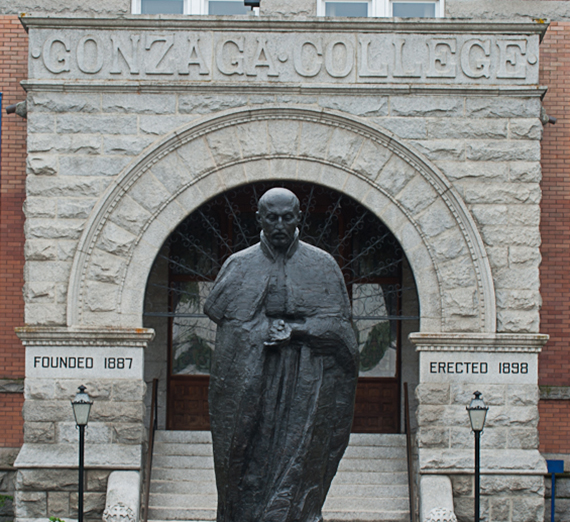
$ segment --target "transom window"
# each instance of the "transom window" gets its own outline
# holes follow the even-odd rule
[[[251,13],[251,9],[244,6],[243,0],[132,0],[132,12],[135,14],[182,14],[205,15],[247,15]]]
[[[318,0],[317,9],[318,16],[337,17],[390,17],[413,18],[432,18],[444,16],[444,8],[443,4],[444,0],[421,1],[375,0]]]

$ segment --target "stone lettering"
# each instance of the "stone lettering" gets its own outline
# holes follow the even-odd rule
[[[78,43],[76,52],[78,68],[83,72],[87,74],[96,74],[103,68],[103,52],[101,51],[102,47],[99,39],[95,36],[89,35],[80,39]],[[90,51],[86,52],[89,47]]]
[[[240,75],[244,75],[244,40],[243,36],[238,38],[230,39],[224,39],[219,43],[216,56],[216,62],[218,69],[222,74],[230,76],[235,74]]]
[[[526,55],[527,41],[522,40],[498,40],[497,45],[499,49],[499,65],[496,78],[522,79],[526,78],[526,65],[524,55]]]
[[[275,66],[274,60],[267,47],[267,39],[264,37],[259,37],[257,40],[258,45],[252,62],[247,73],[248,76],[257,76],[257,72],[256,68],[259,67],[267,68],[267,76],[278,77],[279,74]]]
[[[130,46],[121,39],[115,36],[111,36],[112,50],[112,64],[110,74],[122,74],[122,69],[120,62],[119,55],[120,55],[129,68],[130,74],[135,75],[139,75],[139,66],[138,51],[140,35],[130,35]]]
[[[189,45],[187,50],[185,62],[186,62],[179,71],[179,75],[188,75],[190,72],[190,66],[194,65],[198,66],[200,75],[208,75],[210,71],[202,54],[199,44],[200,38],[194,35],[190,35],[187,39]]]
[[[369,50],[371,42],[371,37],[367,36],[359,37],[360,53],[359,76],[364,78],[369,77],[388,77],[388,68],[385,63],[381,63],[379,69],[373,70],[370,65]]]
[[[171,75],[175,73],[171,68],[170,60],[165,60],[166,57],[174,43],[174,35],[159,36],[147,35],[145,49],[148,51],[152,51],[154,44],[159,43],[163,44],[158,51],[157,56],[155,54],[155,63],[147,64],[146,73],[150,75]],[[163,69],[159,69],[162,64]]]
[[[326,70],[331,77],[338,78],[344,78],[351,72],[354,66],[354,49],[352,43],[347,40],[337,40],[330,42],[327,46],[325,56],[325,66]]]
[[[415,64],[412,70],[404,70],[404,47],[407,41],[403,38],[398,38],[393,43],[395,51],[394,60],[393,77],[410,78],[419,78],[422,74],[422,70],[421,63],[415,63]]]
[[[454,56],[456,53],[457,44],[456,39],[430,39],[427,43],[429,51],[429,63],[427,77],[455,78],[457,73],[457,68]]]
[[[459,361],[455,362],[451,361],[445,362],[437,362],[431,361],[429,368],[430,373],[435,374],[439,373],[442,374],[484,374],[488,373],[488,362],[461,362]]]
[[[491,61],[489,57],[491,52],[491,44],[490,40],[483,40],[473,39],[466,42],[463,46],[461,52],[461,67],[464,74],[470,78],[479,78],[483,77],[488,78],[490,77],[490,65]]]
[[[321,70],[323,62],[322,58],[323,52],[320,41],[306,39],[296,44],[294,50],[294,68],[299,75],[306,77],[315,77]]]
[[[66,39],[58,37],[53,37],[46,40],[43,46],[43,53],[42,51],[43,62],[46,69],[54,74],[58,74],[70,71],[69,59],[70,47]]]

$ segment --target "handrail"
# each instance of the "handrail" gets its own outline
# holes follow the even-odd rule
[[[405,415],[405,427],[406,437],[407,457],[408,479],[409,503],[410,513],[410,522],[416,522],[415,497],[415,488],[413,472],[413,463],[412,444],[411,429],[410,416],[408,392],[408,385],[406,381],[403,385],[404,389]]]
[[[146,462],[145,469],[145,473],[143,485],[144,494],[143,511],[143,515],[142,522],[148,522],[148,511],[150,491],[150,481],[152,468],[152,464],[155,434],[157,427],[157,418],[158,406],[157,402],[158,384],[158,379],[154,378],[152,386],[151,414],[149,428],[149,437]]]

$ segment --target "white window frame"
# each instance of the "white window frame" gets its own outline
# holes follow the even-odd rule
[[[208,0],[184,0],[183,11],[185,15],[208,15]],[[141,0],[131,0],[131,8],[133,14],[141,14],[142,8],[142,4]],[[259,9],[254,7],[254,12],[257,16],[259,13]],[[243,0],[230,0],[233,1],[240,2],[243,6]]]
[[[393,10],[392,3],[394,1],[414,2],[425,3],[435,3],[435,18],[441,18],[445,16],[445,11],[444,0],[317,0],[317,16],[325,16],[326,12],[326,2],[333,2],[337,1],[342,2],[349,2],[353,1],[362,3],[365,2],[369,4],[368,13],[368,17],[392,17]]]

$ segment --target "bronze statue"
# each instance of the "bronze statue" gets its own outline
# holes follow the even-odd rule
[[[260,243],[231,256],[221,269],[204,309],[206,314],[217,324],[216,346],[212,362],[209,397],[218,499],[217,522],[322,522],[321,511],[330,485],[349,440],[358,370],[358,352],[356,338],[350,322],[350,307],[343,276],[335,260],[327,252],[300,241],[297,227],[301,214],[297,197],[289,190],[276,188],[268,191],[260,198],[257,218],[262,230]]]

